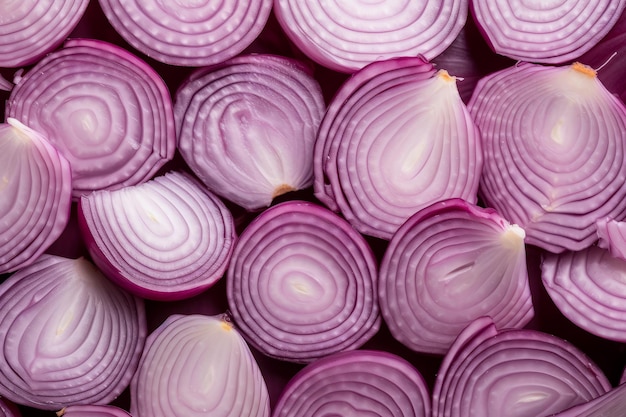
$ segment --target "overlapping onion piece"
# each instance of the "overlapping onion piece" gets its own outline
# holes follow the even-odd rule
[[[539,2],[512,0],[470,0],[470,6],[472,14],[494,51],[505,56],[518,60],[542,63],[559,64],[574,60],[597,44],[611,29],[626,6],[626,0],[602,0],[591,3],[585,0],[551,0]]]
[[[110,405],[71,405],[73,406],[66,407],[56,413],[58,417],[132,417],[128,412],[118,407]]]
[[[31,263],[40,255],[60,236],[69,220],[71,197],[71,172],[69,162],[50,145],[45,137],[14,119],[9,118],[6,123],[0,124],[0,273],[12,272]]]
[[[312,155],[316,134],[325,106],[319,84],[300,62],[279,56],[255,54],[239,56],[221,64],[198,70],[190,76],[177,92],[175,98],[175,111],[180,153],[194,173],[215,193],[249,210],[267,208],[275,197],[284,193],[309,187],[313,182]]]
[[[83,15],[88,5],[89,0],[25,0],[3,2],[0,24],[0,67],[14,68],[33,63],[59,45],[76,26]]]
[[[362,236],[355,231],[348,223],[330,210],[312,203],[293,200],[272,207],[264,211],[243,231],[236,245],[227,274],[227,293],[230,310],[236,324],[250,343],[269,356],[288,361],[306,363],[333,353],[358,348],[376,333],[380,325],[380,319],[376,287],[377,269],[373,253]]]
[[[527,324],[534,315],[527,273],[523,230],[503,219],[493,209],[484,209],[459,199],[451,199],[436,203],[420,211],[407,220],[392,238],[381,263],[379,278],[379,292],[381,313],[393,336],[406,346],[416,351],[444,355],[457,336],[471,321],[482,316],[491,316],[498,327],[509,328],[520,328]]]
[[[79,221],[89,251],[94,261],[107,276],[132,293],[144,298],[168,300],[188,298],[207,289],[220,279],[226,270],[234,246],[235,228],[233,217],[223,202],[188,174],[173,171],[142,184],[113,191],[97,191],[81,198],[79,208]]]
[[[468,0],[389,0],[382,2],[361,1],[354,3],[338,1],[321,1],[275,0],[274,11],[283,29],[295,45],[313,60],[324,66],[337,71],[351,73],[374,61],[396,57],[423,55],[427,59],[431,59],[443,52],[452,42],[465,24],[468,14]]]
[[[356,350],[348,352],[340,352],[318,360],[308,365],[295,375],[286,386],[273,410],[272,417],[310,417],[322,415],[346,416],[351,415],[373,415],[381,417],[430,417],[430,393],[422,376],[416,368],[404,359],[388,352],[372,350]]]
[[[622,416],[626,407],[626,384],[622,383],[608,392],[583,404],[578,405],[554,415],[554,417],[617,417]]]
[[[241,335],[224,317],[197,315],[172,315],[148,337],[138,370],[131,383],[131,404],[130,411],[133,417],[193,417],[197,416],[228,417],[270,417],[268,391],[257,363]]]
[[[484,154],[484,165],[480,191],[487,205],[493,207],[506,219],[523,227],[526,232],[526,242],[550,251],[579,250],[591,245],[596,239],[596,220],[605,217],[621,220],[626,214],[626,170],[624,132],[626,128],[626,110],[623,103],[605,89],[591,69],[579,63],[558,67],[522,63],[483,78],[479,83],[468,107],[481,131]]]
[[[135,48],[150,57],[168,64],[183,66],[201,66],[215,64],[231,58],[240,53],[254,41],[262,30],[269,16],[272,6],[272,0],[235,0],[216,2],[207,0],[166,2],[155,0],[125,1],[99,0],[100,5],[109,22],[122,37]]]
[[[0,354],[0,395],[18,404],[46,410],[59,410],[66,406],[78,404],[108,404],[120,395],[128,385],[139,361],[147,332],[144,307],[141,300],[130,295],[111,283],[88,260],[63,258],[50,255],[42,255],[35,263],[18,271],[0,285],[0,344],[3,348]]]
[[[314,155],[315,196],[333,210],[339,210],[352,225],[362,233],[389,240],[401,224],[417,211],[437,201],[449,198],[461,198],[473,203],[476,199],[482,161],[479,133],[458,93],[455,79],[444,70],[437,71],[421,57],[407,57],[373,63],[358,72],[343,85],[331,103],[320,127]]]
[[[474,321],[463,330],[445,357],[436,378],[433,393],[433,417],[479,417],[496,417],[507,415],[522,417],[550,416],[556,413],[597,398],[611,389],[610,383],[599,367],[577,348],[565,340],[545,333],[533,330],[511,329],[498,330],[487,316]]]
[[[32,128],[43,133],[51,143],[71,163],[74,190],[72,195],[76,198],[93,190],[118,188],[143,182],[152,177],[158,169],[173,157],[176,143],[174,120],[170,95],[165,83],[151,67],[121,47],[98,40],[73,39],[66,42],[63,48],[48,55],[27,72],[13,89],[7,104],[7,116],[15,118]]]

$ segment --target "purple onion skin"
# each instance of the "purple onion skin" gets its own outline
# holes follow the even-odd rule
[[[130,413],[118,407],[109,405],[72,405],[64,408],[57,413],[57,417],[132,417]]]

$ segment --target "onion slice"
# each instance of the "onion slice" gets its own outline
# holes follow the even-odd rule
[[[248,341],[266,355],[286,361],[306,363],[339,351],[352,350],[361,346],[377,332],[381,323],[376,289],[377,271],[373,253],[365,240],[344,220],[330,210],[312,203],[293,200],[269,208],[256,217],[242,233],[236,245],[227,274],[227,297],[234,321]]]
[[[110,283],[89,261],[81,258],[76,260],[43,254],[35,263],[15,273],[0,285],[0,346],[4,346],[0,354],[0,395],[18,404],[46,410],[58,410],[66,406],[78,404],[107,404],[121,394],[128,385],[137,366],[147,333],[143,302]]]
[[[73,406],[66,407],[56,413],[58,417],[132,417],[128,412],[118,407],[110,405],[71,405]]]
[[[138,370],[131,383],[131,414],[135,417],[193,417],[197,416],[226,417],[270,417],[268,391],[259,368],[246,343],[231,323],[220,317],[197,315],[172,315],[148,337]]]
[[[69,162],[54,149],[43,135],[9,117],[6,124],[0,124],[0,274],[13,271],[32,263],[61,235],[69,220],[71,201],[71,172]]]
[[[120,47],[102,41],[85,39],[74,39],[66,42],[63,48],[46,56],[27,72],[13,89],[7,104],[7,115],[46,135],[51,143],[71,164],[75,199],[93,190],[118,188],[143,182],[152,177],[174,154],[176,141],[174,120],[171,99],[166,85],[157,73],[144,62]]]
[[[343,85],[332,101],[320,127],[314,153],[315,196],[333,210],[339,210],[360,233],[389,240],[401,224],[417,211],[435,202],[448,198],[460,198],[476,203],[482,159],[479,134],[458,92],[455,79],[444,70],[437,71],[420,57],[375,62],[359,71]]]
[[[452,199],[436,203],[420,211],[407,220],[392,238],[382,260],[379,277],[379,295],[382,315],[395,339],[415,351],[444,355],[457,336],[471,321],[482,316],[490,316],[499,328],[520,328],[526,325],[534,315],[526,265],[524,231],[518,226],[510,224],[491,209],[484,209],[459,199]]]
[[[281,394],[280,398],[273,410],[272,417],[310,417],[324,415],[342,416],[355,415],[369,415],[381,417],[430,417],[430,393],[422,376],[416,368],[404,359],[388,352],[372,350],[356,350],[348,352],[340,352],[318,360],[306,366],[291,379]]]
[[[312,183],[312,154],[317,130],[325,108],[320,86],[308,71],[297,61],[273,55],[255,54],[240,56],[226,62],[194,72],[178,90],[175,97],[175,111],[180,153],[194,173],[215,193],[249,210],[267,208],[275,197],[284,193],[309,187]]]
[[[579,63],[558,67],[522,63],[485,77],[480,81],[468,106],[481,132],[484,151],[484,165],[480,191],[487,205],[493,207],[506,219],[523,227],[527,236],[526,242],[555,253],[565,250],[581,250],[596,241],[596,219],[610,217],[619,220],[626,216],[626,157],[624,135],[626,128],[626,108],[619,100],[605,89],[592,69]]]
[[[581,351],[567,341],[539,331],[519,329],[497,330],[490,317],[483,317],[474,321],[462,331],[444,358],[436,378],[433,393],[433,417],[496,417],[513,414],[518,417],[548,416],[600,396],[611,389],[610,383],[599,367]]]
[[[81,198],[79,206],[79,222],[90,254],[94,261],[107,276],[132,293],[144,298],[167,300],[188,298],[207,289],[220,279],[226,270],[234,246],[235,228],[233,217],[224,204],[191,176],[178,172],[171,172],[145,183],[113,191],[97,191]]]

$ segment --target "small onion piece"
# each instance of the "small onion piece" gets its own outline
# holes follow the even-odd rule
[[[351,73],[375,61],[397,57],[422,55],[427,59],[431,59],[443,52],[452,42],[465,24],[468,14],[468,0],[388,0],[375,2],[367,1],[348,2],[344,1],[322,1],[274,0],[274,10],[277,18],[283,29],[295,45],[310,58],[326,67],[339,72]]]
[[[356,350],[348,352],[340,352],[318,360],[306,366],[289,381],[273,410],[272,417],[311,417],[323,415],[332,416],[354,416],[368,415],[380,417],[430,417],[430,393],[422,376],[416,368],[400,356],[384,351],[368,350]]]
[[[59,417],[133,417],[128,412],[118,407],[110,405],[73,405],[64,408],[55,414]]]
[[[0,125],[0,274],[14,271],[33,262],[61,235],[69,220],[71,201],[71,172],[69,162],[54,149],[42,134],[31,129],[15,119],[9,117],[6,123]]]
[[[626,128],[626,108],[619,100],[605,89],[592,69],[579,63],[560,67],[522,63],[483,78],[478,84],[468,106],[481,132],[484,154],[484,166],[481,182],[480,193],[488,206],[494,207],[502,216],[525,229],[528,243],[556,253],[566,250],[580,250],[593,244],[596,239],[596,219],[610,217],[619,220],[626,216],[626,157],[624,135]]]
[[[615,24],[626,5],[626,0],[599,0],[592,2],[585,0],[551,0],[539,2],[512,0],[471,0],[470,5],[472,14],[487,40],[495,52],[517,60],[541,63],[558,64],[574,60],[597,44]]]
[[[145,183],[113,191],[97,191],[82,197],[79,203],[79,223],[92,259],[109,278],[130,292],[143,298],[162,300],[173,300],[191,297],[207,289],[220,279],[226,270],[234,246],[235,228],[233,217],[225,204],[189,175],[178,172],[171,172]]]
[[[490,317],[482,317],[469,324],[460,334],[444,358],[436,378],[433,392],[432,417],[498,417],[506,415],[521,417],[548,416],[598,397],[611,389],[611,384],[598,366],[580,350],[565,340],[539,331],[522,329],[497,330]]]
[[[154,70],[138,58],[120,47],[103,41],[87,39],[73,39],[66,42],[63,48],[48,55],[27,72],[12,90],[7,105],[7,116],[15,118],[32,128],[43,133],[55,148],[70,161],[75,199],[93,190],[118,188],[143,182],[150,178],[168,161],[173,158],[176,143],[174,119],[170,94],[164,82]]]
[[[534,314],[527,272],[523,229],[510,224],[491,209],[485,209],[458,199],[441,201],[419,211],[405,222],[392,238],[382,260],[379,277],[379,296],[382,315],[394,338],[414,351],[444,355],[459,333],[473,320],[483,316],[490,316],[499,328],[521,328],[531,320]]]
[[[598,242],[598,246],[609,251],[611,255],[626,261],[626,222],[622,221],[618,221],[608,218],[598,219],[596,223],[597,228]]]
[[[7,91],[11,91],[14,85],[0,74],[0,90]]]
[[[43,254],[35,263],[16,272],[0,285],[0,345],[4,347],[0,353],[0,395],[16,403],[45,410],[58,410],[66,406],[78,404],[109,404],[126,389],[137,366],[147,333],[144,303],[111,283],[88,261],[81,258],[76,260]]]
[[[377,271],[373,253],[364,238],[344,220],[330,210],[312,203],[293,200],[269,208],[256,217],[242,233],[236,245],[227,274],[227,294],[229,306],[235,323],[249,342],[268,356],[287,361],[306,363],[337,352],[356,349],[365,343],[378,331],[381,322],[376,289]]]
[[[17,406],[11,402],[6,399],[2,398],[0,398],[0,417],[20,417],[22,416]]]
[[[626,384],[622,383],[605,394],[582,404],[578,405],[554,415],[553,417],[622,417],[626,408]]]
[[[131,383],[131,404],[130,411],[133,417],[190,417],[201,416],[222,417],[266,417],[270,415],[268,391],[260,370],[245,341],[231,323],[222,317],[198,315],[172,315],[148,337],[138,370]]]
[[[384,239],[390,239],[397,229],[415,212],[437,201],[449,198],[461,198],[472,203],[476,202],[482,161],[479,133],[458,93],[455,79],[444,70],[436,72],[431,64],[418,57],[375,62],[364,68],[346,81],[332,101],[320,127],[314,153],[315,196],[333,210],[338,210],[361,233]]]
[[[325,108],[320,86],[303,65],[294,60],[272,55],[254,54],[240,56],[218,65],[200,69],[193,73],[179,89],[175,97],[175,111],[179,150],[184,159],[197,176],[215,193],[249,210],[261,209],[269,206],[275,197],[284,193],[309,187],[313,180],[312,156],[316,133]]]

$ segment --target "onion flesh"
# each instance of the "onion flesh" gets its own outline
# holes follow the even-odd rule
[[[64,408],[57,413],[57,417],[132,417],[128,412],[118,407],[110,405],[73,405]]]

